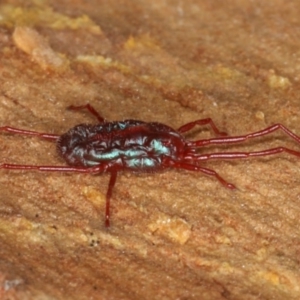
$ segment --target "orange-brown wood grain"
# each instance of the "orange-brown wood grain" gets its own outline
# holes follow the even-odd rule
[[[0,297],[12,299],[256,299],[300,299],[299,246],[300,159],[285,154],[274,157],[231,161],[208,161],[203,166],[212,168],[238,188],[234,191],[226,189],[217,181],[197,173],[176,170],[147,174],[121,173],[118,179],[111,204],[112,221],[110,229],[104,228],[104,206],[109,174],[95,175],[0,171]],[[195,119],[211,117],[219,128],[234,136],[258,130],[275,123],[281,123],[300,135],[299,72],[299,22],[300,4],[296,1],[215,1],[203,0],[173,1],[82,1],[15,1],[3,0],[0,5],[0,124],[57,134],[63,133],[76,124],[95,121],[88,113],[67,111],[67,106],[90,103],[109,120],[136,119],[161,122],[176,128]],[[0,162],[57,165],[65,164],[56,153],[55,145],[37,138],[0,134]],[[299,150],[299,146],[283,135],[276,135],[232,147],[230,151],[253,151],[282,145]],[[188,137],[193,139],[212,136],[208,128],[195,129]],[[210,146],[209,152],[219,149]]]

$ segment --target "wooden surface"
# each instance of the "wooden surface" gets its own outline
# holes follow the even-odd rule
[[[113,194],[112,205],[112,227],[104,228],[104,206],[109,174],[86,175],[0,170],[0,299],[277,299],[300,299],[299,257],[300,253],[300,159],[284,154],[274,157],[244,160],[207,162],[202,165],[215,170],[238,188],[234,191],[226,189],[217,181],[202,174],[178,170],[149,174],[120,174]],[[191,1],[113,1],[4,1],[0,5],[0,124],[58,134],[63,133],[76,124],[96,122],[88,113],[67,111],[66,106],[90,103],[109,120],[136,119],[161,122],[176,128],[195,119],[211,117],[220,129],[232,135],[239,135],[258,130],[275,123],[282,123],[300,135],[299,69],[300,65],[300,5],[298,1]],[[0,156],[2,162],[48,165],[65,165],[56,153],[55,144],[40,139],[6,134],[0,134]],[[300,150],[300,146],[281,133],[223,149],[208,147],[201,152],[260,150],[280,145]],[[189,139],[208,138],[214,134],[207,128],[198,128],[188,135]]]

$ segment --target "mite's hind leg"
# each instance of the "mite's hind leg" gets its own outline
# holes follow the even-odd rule
[[[197,125],[203,126],[201,125],[209,125],[217,136],[227,136],[227,133],[225,132],[221,132],[217,127],[211,118],[207,118],[205,119],[195,120],[195,121],[188,123],[180,127],[178,130],[181,133],[183,133],[190,130]]]
[[[96,117],[100,123],[104,122],[105,120],[96,110],[93,106],[88,103],[88,104],[77,106],[72,105],[68,107],[68,109],[75,110],[87,109],[90,113]]]
[[[94,174],[107,172],[109,167],[109,164],[102,164],[98,166],[88,168],[86,167],[67,166],[37,165],[14,164],[5,163],[1,163],[0,165],[0,169],[17,170],[37,171],[46,172],[59,172],[63,173],[66,172],[83,173]]]
[[[12,164],[8,164],[4,163],[0,165],[0,169],[17,170],[37,171],[46,172],[66,172],[87,173],[94,174],[107,172],[111,164],[101,164],[101,165],[89,168],[83,167],[61,166],[56,166],[30,165]],[[116,182],[117,175],[117,171],[111,171],[111,175],[107,192],[106,197],[106,205],[105,226],[109,228],[110,222],[109,223],[110,216],[110,201],[113,189]]]
[[[17,134],[31,136],[35,136],[46,139],[51,140],[56,140],[60,137],[59,135],[44,133],[34,131],[26,130],[21,129],[8,126],[2,126],[1,128],[0,126],[0,131],[6,132],[14,134]]]

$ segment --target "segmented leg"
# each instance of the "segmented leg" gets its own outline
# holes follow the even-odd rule
[[[219,130],[211,118],[205,118],[207,119],[202,119],[191,122],[186,124],[182,126],[178,129],[178,132],[183,133],[190,130],[197,125],[201,125],[199,126],[206,125],[210,125],[210,126],[215,133],[216,135],[221,136],[227,136],[227,134],[228,133],[219,131]]]
[[[106,207],[105,222],[105,226],[108,227],[110,226],[110,201],[112,194],[113,189],[115,185],[117,177],[117,172],[113,171],[112,173],[111,171],[111,175],[107,192],[106,197]]]
[[[203,173],[207,175],[215,177],[221,184],[227,188],[231,189],[235,189],[236,188],[233,184],[229,183],[224,179],[216,172],[213,170],[199,166],[200,165],[189,164],[189,163],[172,160],[167,160],[162,163],[166,166],[164,167],[169,167],[181,169],[185,169],[191,171],[198,171]]]
[[[209,145],[217,145],[215,144],[221,145],[239,143],[245,141],[249,139],[265,136],[274,132],[278,130],[282,130],[285,134],[293,139],[298,143],[300,143],[300,137],[295,134],[292,132],[287,128],[281,124],[276,124],[259,131],[244,135],[238,136],[229,137],[215,138],[193,141],[186,143],[190,147],[199,147]]]
[[[238,159],[252,157],[266,156],[278,154],[284,152],[291,154],[295,156],[300,157],[300,152],[284,147],[275,147],[277,148],[273,148],[260,151],[248,152],[235,152],[219,153],[199,154],[201,155],[194,154],[188,155],[184,157],[184,159],[189,160],[198,160],[221,159]]]
[[[0,164],[0,169],[19,170],[32,170],[46,172],[67,172],[88,173],[93,174],[100,173],[109,172],[110,164],[109,163],[105,164],[102,164],[98,166],[89,168],[83,167],[60,166],[42,166],[30,165],[8,164]],[[110,201],[112,194],[113,188],[116,182],[117,175],[117,171],[112,170],[108,188],[106,196],[106,205],[105,222],[105,226],[108,227],[110,226]]]
[[[2,126],[4,127],[0,127],[0,131],[8,132],[10,133],[24,135],[35,136],[46,139],[51,140],[57,140],[60,136],[55,134],[43,133],[38,132],[34,131],[20,129],[12,127],[6,126]]]
[[[100,173],[108,172],[109,166],[109,164],[102,164],[98,166],[88,168],[86,167],[79,167],[65,166],[61,166],[31,165],[12,164],[2,163],[4,164],[0,164],[0,169],[19,170],[32,170],[46,172],[70,172],[85,173],[89,173],[93,174]]]
[[[93,106],[89,104],[85,104],[85,105],[76,106],[72,105],[68,107],[68,109],[75,110],[88,109],[88,111],[96,117],[100,123],[103,123],[105,120],[96,110]]]

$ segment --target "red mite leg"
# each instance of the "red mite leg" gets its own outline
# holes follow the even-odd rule
[[[106,120],[94,109],[94,107],[89,104],[85,104],[87,105],[76,106],[72,105],[68,107],[68,109],[75,110],[88,109],[88,111],[96,117],[100,123],[102,123]]]
[[[200,155],[194,154],[183,157],[186,159],[189,160],[199,160],[220,159],[238,159],[251,157],[255,157],[273,155],[278,154],[284,152],[291,154],[295,156],[300,157],[300,152],[290,149],[283,147],[276,147],[278,148],[274,148],[260,151],[248,152],[237,152],[217,153],[213,153]]]
[[[116,182],[117,174],[117,172],[116,171],[112,171],[106,196],[106,207],[105,222],[105,226],[108,227],[110,226],[110,201],[112,194],[113,189]]]
[[[207,119],[202,119],[191,122],[184,125],[180,127],[177,131],[181,133],[183,133],[190,130],[197,125],[210,125],[210,126],[215,133],[216,135],[221,136],[227,136],[227,134],[226,132],[222,132],[218,130],[217,126],[216,126],[211,118],[205,118]]]
[[[216,144],[223,145],[228,144],[239,143],[244,141],[250,139],[267,135],[278,130],[282,130],[285,134],[289,136],[293,139],[298,143],[300,144],[300,137],[295,134],[281,124],[276,124],[262,130],[252,133],[244,135],[231,137],[218,138],[214,138],[202,140],[193,141],[186,143],[190,147],[199,147],[207,145],[212,145]]]
[[[107,172],[107,165],[103,164],[99,166],[87,168],[86,167],[82,167],[62,166],[48,166],[28,165],[10,164],[2,163],[4,164],[0,164],[0,169],[22,170],[34,170],[46,172],[67,172],[88,173],[100,173]]]
[[[183,162],[173,161],[175,160],[168,160],[164,162],[164,164],[166,167],[170,167],[170,166],[174,168],[184,169],[192,171],[199,171],[207,175],[215,177],[221,184],[227,188],[231,189],[235,189],[236,188],[233,184],[229,183],[221,177],[218,173],[213,170],[196,165],[191,164]]]
[[[59,135],[45,133],[42,133],[34,131],[24,130],[12,127],[6,126],[2,126],[4,127],[0,127],[0,131],[2,131],[17,134],[23,135],[38,136],[38,137],[50,140],[56,140],[61,136]]]
[[[89,168],[83,167],[60,166],[43,166],[29,165],[7,164],[0,164],[0,169],[19,170],[33,170],[47,172],[66,172],[89,173],[102,173],[107,172],[110,165],[109,164],[103,164],[99,166]],[[109,213],[110,200],[112,193],[113,188],[115,184],[117,176],[117,172],[112,170],[108,189],[106,197],[106,205],[105,226],[109,228],[110,211]]]
[[[108,227],[110,226],[110,201],[112,194],[113,189],[116,182],[117,174],[117,172],[116,171],[112,171],[106,196],[106,205],[105,222],[105,226]],[[88,104],[85,105],[77,106],[72,105],[68,107],[68,109],[75,110],[88,109],[90,113],[94,115],[98,120],[101,123],[105,122],[105,120],[96,110],[92,105]]]

